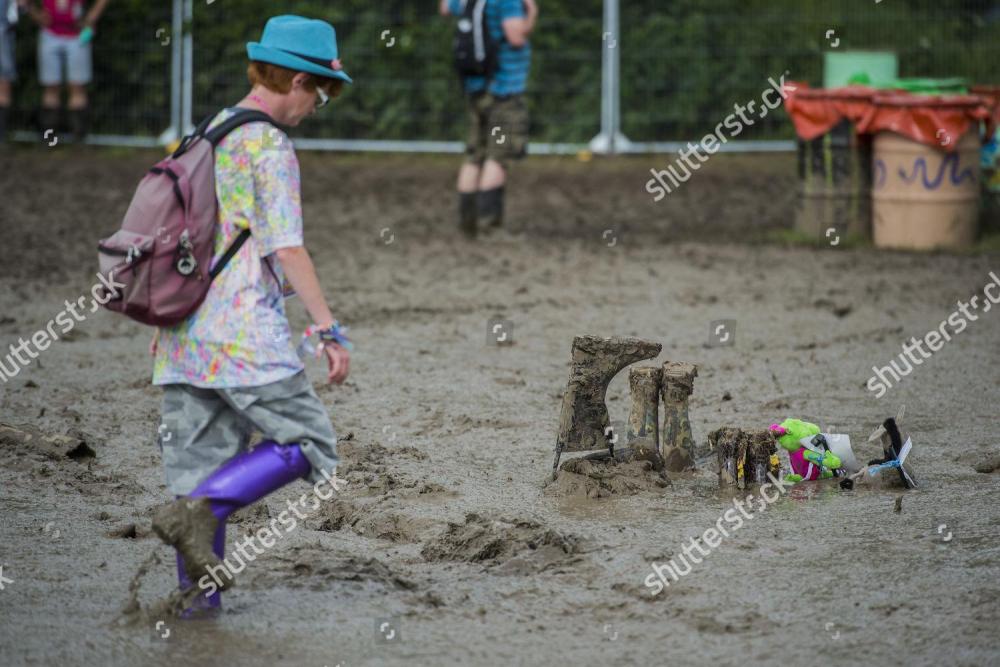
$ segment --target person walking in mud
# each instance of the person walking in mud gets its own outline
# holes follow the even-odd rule
[[[302,477],[318,485],[329,480],[337,463],[336,436],[325,407],[310,384],[294,347],[283,301],[286,281],[300,298],[314,323],[302,338],[318,333],[317,355],[326,356],[329,381],[340,384],[349,376],[349,342],[328,306],[303,238],[299,167],[294,148],[285,134],[266,122],[248,122],[229,133],[216,147],[214,168],[219,213],[215,241],[215,263],[244,229],[251,235],[214,280],[202,305],[178,326],[158,329],[149,350],[154,357],[153,382],[164,390],[160,439],[167,484],[176,499],[156,511],[152,528],[163,541],[175,547],[181,589],[201,588],[189,613],[215,611],[229,580],[213,576],[211,588],[205,587],[206,575],[219,571],[225,554],[225,523],[231,513]],[[248,43],[250,92],[233,108],[222,110],[209,125],[210,129],[246,109],[264,112],[279,125],[294,127],[340,93],[345,82],[352,83],[339,61],[335,30],[329,23],[295,16],[278,16],[268,20],[260,42]],[[262,433],[264,440],[248,450],[251,431]]]
[[[510,161],[524,156],[527,146],[529,115],[523,98],[530,66],[531,53],[529,38],[534,29],[538,14],[536,0],[441,0],[439,10],[442,16],[453,15],[457,17],[454,55],[466,98],[469,122],[466,156],[457,178],[460,230],[470,237],[475,237],[480,229],[491,232],[503,225],[505,185]]]

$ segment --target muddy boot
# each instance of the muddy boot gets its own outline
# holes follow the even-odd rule
[[[697,367],[690,363],[666,361],[662,367],[662,397],[664,406],[663,439],[662,453],[669,470],[676,472],[695,468],[695,443],[690,425],[688,399],[693,392],[693,383],[697,373]]]
[[[479,222],[485,231],[492,231],[500,228],[503,224],[504,200],[504,186],[488,190],[481,191],[477,193],[477,210]]]
[[[60,131],[59,127],[60,121],[60,108],[44,108],[39,109],[38,116],[39,131],[42,137],[50,141],[53,134],[58,135]],[[50,130],[48,138],[44,134]]]
[[[89,109],[85,107],[78,109],[73,109],[69,110],[70,124],[70,130],[72,134],[72,139],[74,143],[83,143],[87,135],[89,128]]]
[[[221,594],[217,589],[212,592],[202,589],[187,608],[183,609],[180,614],[181,618],[190,619],[210,617],[218,613],[221,608]],[[188,591],[197,584],[188,577],[186,562],[179,550],[176,555],[176,564],[179,590]],[[221,560],[225,554],[225,540],[226,528],[224,523],[220,523],[213,539],[213,553]]]
[[[461,232],[469,238],[476,238],[478,229],[477,226],[477,193],[459,193],[459,227]]]
[[[213,542],[220,523],[213,511],[209,499],[203,498],[182,497],[156,510],[151,528],[167,544],[173,546],[184,559],[186,573],[191,581],[197,582],[211,570],[220,567],[220,560],[213,550]],[[218,587],[224,590],[228,581]]]
[[[235,511],[251,504],[293,481],[307,476],[312,468],[298,444],[280,445],[274,442],[263,442],[250,451],[237,455],[218,468],[188,496],[188,500],[200,500],[206,503],[220,526],[224,526],[226,518]],[[193,581],[197,582],[201,574],[209,574],[220,591],[229,587],[235,574],[246,567],[241,558],[238,570],[226,559],[220,564],[218,558],[208,558],[207,550],[212,538],[211,534],[199,540],[200,547],[194,563],[186,551],[177,547],[184,558],[187,572]],[[216,565],[210,569],[206,563],[210,561]]]
[[[657,356],[662,349],[662,345],[635,338],[602,338],[594,336],[578,336],[573,339],[570,377],[563,396],[553,469],[553,480],[558,472],[558,462],[563,452],[594,450],[610,446],[609,416],[605,400],[607,387],[611,380],[620,370],[637,361]]]
[[[650,367],[632,367],[629,374],[630,397],[632,402],[627,426],[627,442],[638,438],[649,437],[655,442],[659,441],[658,419],[659,397],[662,372],[660,368]]]

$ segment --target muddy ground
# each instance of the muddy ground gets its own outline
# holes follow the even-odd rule
[[[859,664],[998,664],[997,624],[1000,619],[1000,474],[987,472],[999,454],[1000,313],[985,313],[878,400],[864,387],[874,365],[887,365],[910,336],[922,336],[983,288],[1000,265],[998,253],[918,255],[757,242],[790,225],[794,195],[793,156],[717,156],[677,193],[654,205],[642,187],[657,157],[590,162],[536,158],[519,165],[509,189],[511,234],[470,244],[453,232],[452,158],[303,155],[306,237],[337,315],[351,326],[358,344],[346,386],[320,389],[340,435],[346,489],[244,570],[217,620],[202,622],[121,614],[140,563],[158,554],[137,595],[148,608],[175,586],[171,552],[149,533],[152,509],[166,499],[156,439],[160,391],[149,385],[148,331],[118,316],[95,312],[6,384],[0,384],[0,421],[72,438],[71,445],[40,448],[0,434],[0,655],[2,664],[200,665]],[[635,335],[663,343],[661,357],[699,364],[690,414],[698,442],[719,425],[759,428],[790,415],[813,420],[860,440],[905,402],[921,489],[904,493],[866,486],[847,494],[827,485],[797,487],[731,535],[688,575],[654,597],[644,585],[653,561],[664,563],[732,506],[709,466],[658,485],[634,470],[635,483],[597,494],[589,479],[569,476],[547,485],[572,337],[579,333]],[[0,265],[0,349],[36,331],[94,283],[96,240],[116,227],[138,178],[155,153],[60,150],[17,150],[0,157],[0,215],[5,260]],[[241,514],[229,531],[231,539],[262,526],[308,487],[299,483]],[[627,380],[622,372],[607,392],[612,419],[627,419]],[[487,345],[487,320],[513,320],[512,346]],[[708,346],[710,321],[736,320],[733,346]],[[293,325],[306,323],[300,304],[294,304]]]

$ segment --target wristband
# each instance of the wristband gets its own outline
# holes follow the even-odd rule
[[[353,345],[347,336],[348,328],[335,320],[331,326],[325,329],[320,328],[316,325],[310,325],[303,331],[301,347],[306,353],[312,353],[314,350],[313,346],[309,344],[309,338],[315,334],[318,334],[320,343],[333,342],[349,350],[353,350]]]

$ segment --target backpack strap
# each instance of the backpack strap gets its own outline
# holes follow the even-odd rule
[[[275,121],[267,114],[261,111],[244,109],[240,109],[231,117],[210,130],[205,130],[200,133],[216,147],[230,132],[243,125],[253,122],[265,122],[277,127]]]
[[[239,109],[233,116],[210,130],[207,129],[215,115],[211,115],[199,124],[194,136],[202,137],[211,142],[214,149],[230,132],[243,125],[253,122],[265,122],[277,127],[275,121],[267,114],[261,111]],[[249,229],[244,229],[234,240],[209,273],[210,280],[214,280],[224,269],[252,234]]]
[[[214,280],[217,275],[221,272],[240,249],[251,235],[250,229],[243,229],[240,233],[209,273],[210,280]]]

